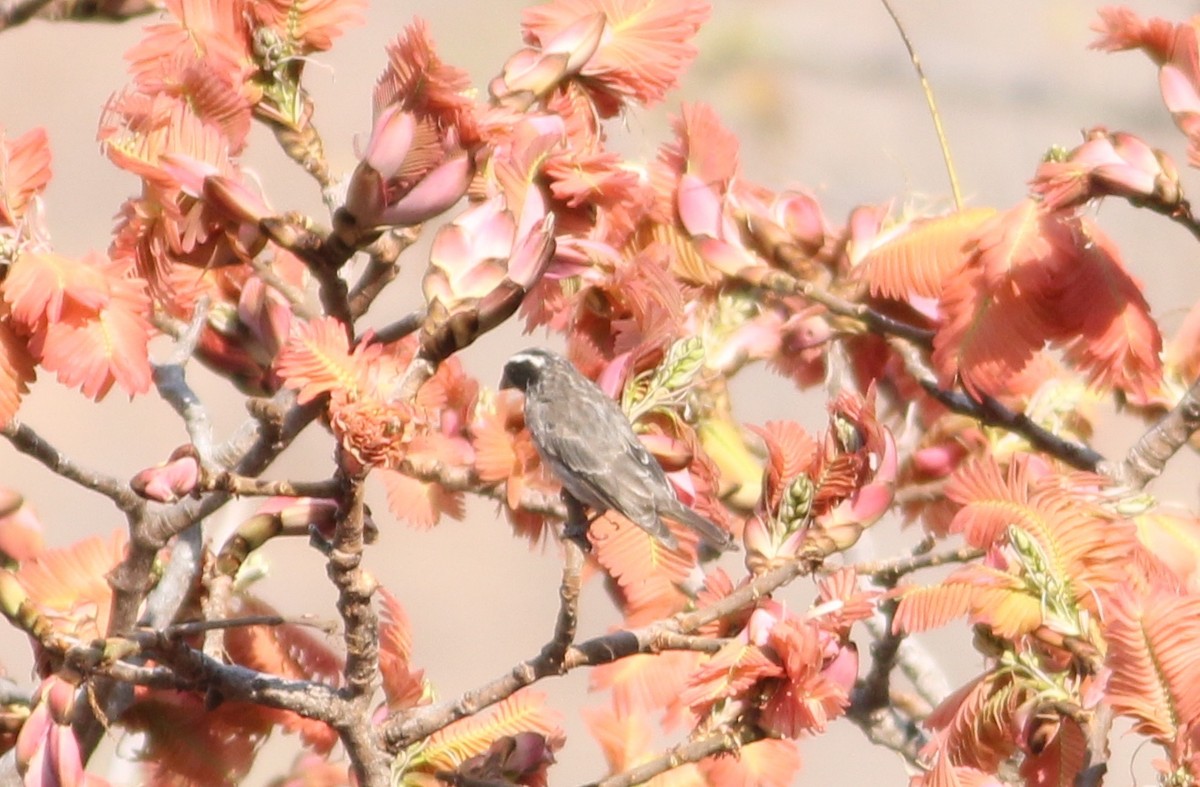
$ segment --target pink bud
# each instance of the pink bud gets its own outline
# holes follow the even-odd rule
[[[1166,106],[1172,114],[1185,113],[1193,113],[1200,114],[1200,94],[1197,90],[1197,86],[1177,66],[1166,64],[1161,67],[1159,76],[1160,88]]]
[[[206,178],[220,174],[219,168],[208,162],[199,160],[183,154],[169,153],[164,153],[159,156],[159,165],[178,185],[181,191],[194,198],[199,198],[203,195],[204,182]]]
[[[526,731],[515,734],[511,738],[512,744],[504,758],[503,767],[504,772],[510,774],[524,775],[534,773],[544,766],[555,762],[553,754],[547,744],[546,738],[540,734]]]
[[[543,44],[543,51],[549,54],[565,53],[569,55],[565,71],[568,75],[579,73],[594,54],[601,42],[607,21],[605,13],[596,13],[581,18],[561,31],[551,39]]]
[[[840,648],[835,657],[821,669],[821,675],[840,688],[848,695],[854,685],[857,678],[859,662],[857,647],[852,641]]]
[[[339,510],[337,501],[324,498],[273,498],[259,512],[267,513],[275,509],[284,528],[294,528],[298,526],[312,526],[320,530],[331,527],[336,521]]]
[[[813,254],[824,246],[827,224],[818,202],[811,194],[788,191],[780,194],[772,206],[771,213],[774,221],[785,228],[797,244],[807,253]]]
[[[421,121],[395,104],[383,110],[377,119],[365,154],[352,175],[347,189],[344,210],[352,220],[348,225],[352,235],[345,241],[356,243],[363,234],[383,226],[413,226],[444,212],[464,195],[474,174],[473,159],[458,147],[453,131],[429,140],[430,135],[444,134],[426,121]]]
[[[363,160],[386,180],[397,175],[411,149],[416,129],[416,116],[402,110],[399,105],[391,105],[383,110],[375,122]]]
[[[462,153],[448,159],[425,175],[406,195],[387,207],[379,218],[379,223],[392,226],[413,226],[443,213],[455,204],[465,195],[474,174],[474,163],[469,155]]]
[[[257,227],[262,220],[273,214],[259,194],[235,179],[219,175],[214,175],[205,179],[202,194],[204,201],[232,221]]]
[[[200,477],[200,468],[198,460],[190,446],[184,446],[184,453],[180,454],[181,449],[176,449],[171,459],[166,462],[139,472],[130,480],[130,485],[136,493],[145,498],[163,503],[175,502],[195,489]]]
[[[86,778],[82,762],[82,754],[73,730],[69,725],[54,725],[51,729],[47,740],[48,744],[45,754],[45,764],[51,769],[48,784],[57,787],[76,787],[83,784]]]
[[[555,223],[555,214],[548,214],[531,227],[527,234],[518,234],[518,241],[508,261],[508,279],[527,291],[541,278],[553,257],[555,247],[553,234]]]
[[[714,238],[722,238],[723,202],[719,194],[706,183],[695,175],[685,173],[680,180],[677,190],[677,207],[682,224],[689,234],[696,236],[706,236]]]
[[[69,682],[55,675],[51,675],[43,680],[37,691],[39,701],[46,704],[50,711],[51,717],[56,724],[70,724],[72,720],[76,697],[78,693],[77,687]]]
[[[15,754],[18,772],[26,776],[26,784],[30,784],[31,778],[40,778],[40,771],[44,758],[47,737],[53,725],[48,707],[43,703],[36,703],[32,711],[24,722],[16,739]]]
[[[607,19],[602,12],[578,19],[544,44],[541,50],[525,49],[517,53],[505,63],[501,76],[492,81],[488,89],[503,104],[522,110],[539,97],[548,93],[563,80],[580,72],[594,54],[602,39]]]
[[[244,285],[238,299],[237,312],[239,321],[246,327],[262,349],[262,360],[269,364],[280,348],[287,340],[291,328],[293,313],[291,307],[274,288],[267,286],[258,276],[251,276]]]

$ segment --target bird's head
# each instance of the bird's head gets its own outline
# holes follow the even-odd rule
[[[564,362],[562,358],[551,351],[540,348],[531,348],[521,351],[511,356],[504,366],[499,389],[515,388],[523,392],[527,391],[530,385],[536,383],[547,369],[556,364]]]

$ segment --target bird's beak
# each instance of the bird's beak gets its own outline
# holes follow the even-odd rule
[[[500,390],[508,389],[516,387],[510,378],[507,369],[505,369],[500,380],[499,387]]]

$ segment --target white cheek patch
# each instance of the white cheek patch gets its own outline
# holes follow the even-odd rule
[[[548,366],[548,359],[541,355],[530,353],[518,353],[510,358],[508,365],[518,368],[523,368],[535,372],[539,372]]]

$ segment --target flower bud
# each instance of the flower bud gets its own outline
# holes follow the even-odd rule
[[[194,491],[200,479],[200,465],[194,447],[189,444],[175,449],[167,461],[141,471],[132,478],[129,485],[139,495],[147,499],[162,503],[172,503]]]
[[[606,16],[601,12],[578,19],[544,44],[540,50],[529,48],[519,51],[506,62],[500,75],[489,84],[489,91],[501,105],[520,111],[525,110],[539,98],[549,93],[562,81],[580,72],[594,54],[600,43],[606,27]]]

